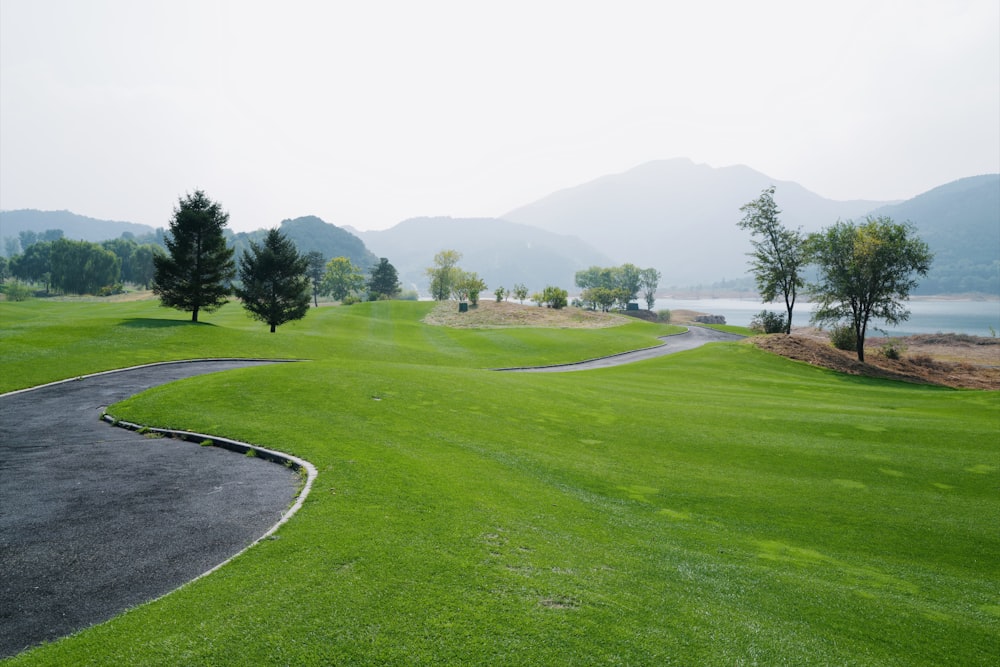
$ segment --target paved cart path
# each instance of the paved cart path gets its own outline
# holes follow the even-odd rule
[[[562,372],[586,370],[616,366],[697,348],[707,343],[738,340],[745,337],[735,334],[727,333],[704,327],[691,326],[685,333],[660,337],[663,345],[580,362],[548,366],[497,369],[504,371],[531,372]]]
[[[150,366],[93,376],[0,397],[0,658],[108,619],[126,609],[174,590],[242,550],[278,522],[292,501],[301,479],[283,466],[212,447],[167,438],[153,439],[99,421],[102,408],[153,386],[196,375],[264,363],[248,361],[201,361]]]

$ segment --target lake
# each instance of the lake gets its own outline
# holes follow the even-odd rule
[[[879,335],[873,328],[885,329],[891,335],[899,336],[930,333],[961,333],[980,336],[1000,335],[1000,300],[977,300],[917,298],[909,301],[910,319],[896,328],[886,328],[881,320],[869,322],[869,334]],[[656,299],[654,310],[665,309],[684,309],[724,316],[728,325],[748,326],[753,316],[762,310],[771,310],[785,314],[784,302],[767,304],[751,299],[724,298],[708,299],[666,299]],[[797,303],[793,313],[793,326],[807,326],[813,309],[812,303]]]

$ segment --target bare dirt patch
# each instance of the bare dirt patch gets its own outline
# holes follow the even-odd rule
[[[752,337],[749,341],[760,348],[780,355],[844,373],[965,389],[1000,390],[1000,339],[954,334],[918,335],[894,339],[905,347],[901,360],[888,359],[881,351],[886,339],[879,337],[869,338],[866,343],[864,363],[858,361],[855,353],[836,349],[830,343],[826,333],[814,329],[795,329],[791,335],[778,334]]]
[[[493,328],[516,327],[565,328],[602,328],[619,326],[629,321],[626,317],[615,314],[590,311],[571,307],[556,310],[551,308],[507,302],[480,301],[477,307],[470,307],[466,313],[459,312],[459,303],[452,301],[440,302],[422,321],[426,324],[459,328]]]

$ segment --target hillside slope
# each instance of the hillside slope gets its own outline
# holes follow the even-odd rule
[[[783,212],[781,220],[788,226],[814,231],[839,219],[857,217],[887,202],[857,201],[841,202],[825,199],[792,182],[780,181],[742,165],[716,169],[681,158],[646,163],[623,173],[607,176],[556,193],[505,214],[503,218],[563,234],[573,234],[608,253],[616,263],[628,262],[657,268],[663,273],[662,285],[686,285],[741,276],[746,272],[750,237],[735,226],[742,216],[738,208],[759,196],[763,189],[775,184],[775,199]]]
[[[568,288],[572,286],[575,272],[593,264],[608,264],[611,260],[604,254],[575,237],[562,235],[500,219],[435,217],[409,219],[388,230],[360,232],[362,239],[379,256],[387,257],[397,269],[405,287],[416,287],[426,294],[428,282],[424,271],[433,265],[434,254],[445,249],[457,250],[463,257],[459,264],[463,269],[476,272],[484,279],[491,291],[500,285],[511,289],[515,283],[523,283],[533,292],[551,284]]]

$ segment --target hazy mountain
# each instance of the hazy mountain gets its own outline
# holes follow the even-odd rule
[[[155,230],[147,225],[128,222],[95,219],[67,211],[44,211],[29,209],[0,211],[0,239],[11,237],[18,237],[21,231],[31,231],[38,233],[56,229],[62,230],[65,237],[69,239],[96,242],[117,238],[127,232],[139,237],[152,234]]]
[[[715,169],[683,158],[646,163],[621,174],[607,176],[556,193],[505,214],[502,218],[563,234],[573,234],[609,254],[616,265],[625,262],[659,269],[663,275],[661,285],[692,285],[746,274],[749,234],[735,227],[742,217],[739,207],[757,198],[763,189],[776,185],[775,200],[783,211],[781,221],[790,227],[812,232],[838,220],[858,217],[888,202],[827,200],[793,182],[779,181],[742,165]]]
[[[321,252],[326,260],[341,256],[346,257],[365,271],[378,262],[378,258],[368,249],[363,241],[354,234],[314,216],[306,216],[293,219],[282,220],[279,230],[294,242],[299,252],[303,254],[314,251]],[[236,249],[236,257],[241,256],[244,249],[248,249],[250,240],[261,244],[267,231],[262,229],[252,232],[243,232],[232,234],[229,241]]]
[[[387,230],[362,232],[361,236],[376,255],[387,258],[396,268],[405,287],[417,286],[423,294],[429,290],[425,270],[433,265],[433,256],[441,250],[452,249],[463,254],[459,265],[466,270],[478,273],[492,290],[499,286],[510,288],[516,283],[524,283],[531,291],[540,290],[547,285],[572,286],[575,272],[592,264],[610,265],[610,258],[575,237],[556,234],[532,227],[500,219],[488,218],[461,219],[445,217],[408,219]]]
[[[904,202],[879,208],[872,214],[888,216],[898,222],[909,220],[916,228],[921,238],[927,242],[935,256],[930,273],[916,291],[923,294],[977,292],[1000,295],[1000,173],[966,178],[943,185]]]

